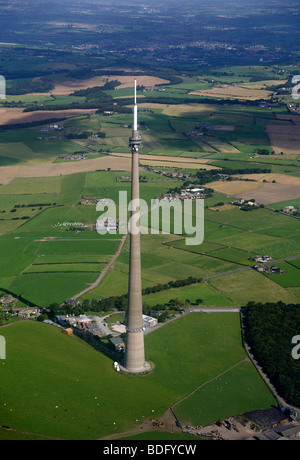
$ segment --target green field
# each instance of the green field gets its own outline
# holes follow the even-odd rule
[[[193,426],[197,425],[200,419],[203,425],[211,423],[212,419],[226,419],[231,411],[238,413],[245,397],[246,392],[248,396],[248,403],[252,410],[265,406],[266,401],[264,393],[264,385],[263,381],[258,382],[257,377],[257,373],[250,362],[242,361],[236,366],[214,380],[205,384],[191,396],[175,407],[175,413],[180,420],[189,420]],[[261,394],[261,401],[257,400],[257,394]]]
[[[98,439],[108,434],[119,433],[138,425],[146,418],[161,417],[171,405],[177,403],[197,388],[246,358],[241,342],[239,315],[205,314],[195,313],[176,321],[147,336],[145,342],[147,358],[153,360],[156,366],[155,371],[146,377],[119,375],[114,371],[111,360],[80,341],[64,336],[58,329],[48,325],[31,322],[21,322],[2,329],[1,334],[5,335],[7,346],[7,358],[0,368],[2,387],[1,423],[18,431],[64,439]],[[274,400],[256,372],[250,370],[245,374],[236,376],[236,382],[227,398],[234,399],[236,386],[239,381],[251,388],[255,387],[255,393],[245,392],[236,401],[234,407],[235,416],[256,407],[270,407]],[[211,414],[211,423],[224,414],[225,404],[219,414],[217,410]],[[207,414],[197,414],[197,423],[201,424],[208,419]],[[188,414],[191,420],[195,420],[195,409]],[[228,405],[226,412],[228,416],[233,414]],[[202,399],[199,391],[197,403]]]
[[[74,271],[73,272],[63,273],[58,272],[54,273],[39,273],[21,274],[10,284],[9,291],[23,298],[24,307],[28,301],[37,306],[42,308],[47,307],[53,303],[57,303],[60,304],[71,297],[79,291],[84,289],[94,282],[98,274],[94,272],[83,272],[79,273]]]
[[[268,278],[282,286],[287,288],[300,286],[300,268],[299,263],[299,259],[295,261],[276,263],[276,267],[279,267],[285,273],[277,274],[272,274],[264,273]]]
[[[227,297],[223,293],[216,289],[208,283],[198,283],[200,284],[180,288],[172,289],[158,293],[143,296],[143,302],[150,306],[154,306],[161,303],[168,303],[172,299],[178,299],[184,302],[187,299],[189,299],[191,303],[195,303],[202,306],[221,307],[230,307],[235,306],[235,303]],[[201,299],[203,302],[198,303],[196,299]]]
[[[209,281],[215,288],[220,290],[231,299],[239,305],[243,306],[252,301],[265,303],[266,302],[276,302],[280,301],[288,303],[299,303],[299,298],[293,293],[276,283],[274,282],[279,279],[273,277],[272,280],[252,269],[246,271],[228,275],[211,280]]]

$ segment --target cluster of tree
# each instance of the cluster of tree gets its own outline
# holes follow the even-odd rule
[[[228,99],[224,100],[206,97],[200,97],[194,98],[190,96],[185,98],[184,97],[168,96],[154,96],[148,95],[143,98],[143,103],[157,103],[170,105],[198,103],[221,105],[234,105],[241,104],[241,101],[238,99]],[[242,103],[246,106],[258,106],[261,100],[249,101],[247,100]],[[132,99],[125,98],[118,102],[123,105],[127,105],[131,103]]]
[[[133,76],[144,75],[144,73],[142,72],[138,72],[134,73],[130,72],[125,72],[127,71],[116,69],[118,70],[104,69],[95,69],[97,70],[87,67],[83,67],[83,68],[72,70],[68,72],[68,77],[71,78],[82,79],[86,79],[93,78],[97,76],[128,76],[132,75]]]
[[[196,176],[202,185],[211,182],[221,179],[220,174],[229,176],[229,181],[231,175],[235,175],[239,174],[243,175],[250,174],[258,174],[262,173],[266,174],[271,172],[271,169],[267,168],[254,168],[256,167],[248,168],[250,167],[244,168],[238,168],[234,169],[232,168],[222,167],[222,170],[208,170],[200,169],[196,172]]]
[[[256,153],[260,155],[273,155],[274,153],[274,151],[270,152],[268,149],[256,148],[254,151],[254,153]]]
[[[252,302],[247,305],[244,313],[245,333],[245,337],[250,346],[255,357],[279,393],[285,400],[289,404],[300,407],[300,360],[293,359],[292,354],[292,338],[300,334],[300,304],[284,304],[283,302],[262,304]]]
[[[143,312],[144,314],[158,319],[159,322],[163,322],[167,319],[172,315],[174,311],[183,312],[184,308],[188,307],[190,305],[198,305],[203,303],[203,299],[199,298],[192,302],[188,299],[184,301],[177,298],[173,299],[170,299],[169,302],[162,304],[157,304],[154,306],[150,306],[146,304],[143,305]]]
[[[54,86],[52,82],[48,80],[42,80],[40,81],[33,81],[23,82],[17,83],[10,87],[8,87],[6,93],[9,95],[21,95],[31,93],[46,93],[54,89]]]
[[[218,174],[221,173],[223,173],[223,171],[217,170],[210,170],[200,169],[196,172],[196,176],[199,181],[200,181],[201,185],[218,180],[219,178]]]
[[[76,102],[61,104],[57,104],[49,105],[45,104],[41,105],[35,105],[29,106],[24,109],[24,112],[41,111],[55,111],[73,109],[95,109],[99,107],[99,103],[98,105],[96,101],[93,101],[89,102],[80,102],[76,103]],[[103,110],[109,110],[106,106]]]
[[[106,102],[112,102],[112,97],[108,95],[103,91],[103,87],[99,86],[95,86],[90,88],[78,90],[72,93],[71,96],[81,97],[85,97],[87,101],[91,101],[98,100],[96,101],[102,100]]]
[[[121,85],[121,82],[117,80],[111,80],[113,81],[108,81],[103,85],[102,89],[103,91],[108,90],[113,90],[117,87]]]
[[[142,294],[145,295],[170,289],[181,287],[202,282],[202,278],[199,278],[190,276],[188,278],[169,282],[164,284],[159,284],[152,287],[147,287],[142,290]]]
[[[54,206],[57,204],[55,203],[34,203],[30,204],[25,204],[19,205],[15,205],[14,208],[18,208],[31,207],[37,207],[50,206]]]
[[[30,219],[30,216],[24,216],[20,217],[14,217],[11,219],[8,220],[25,220]],[[0,219],[0,220],[4,221],[2,220],[6,220],[4,219]]]
[[[79,316],[80,314],[84,314],[85,311],[89,311],[84,309],[83,305],[74,306],[67,304],[59,305],[58,303],[54,303],[49,306],[49,308],[44,311],[43,314],[38,317],[38,321],[43,321],[46,319],[51,318],[55,318],[55,316],[72,315]]]
[[[256,205],[251,205],[248,203],[244,203],[240,208],[240,210],[248,212],[248,211],[252,211],[256,209],[263,208],[264,208],[264,205],[262,204],[258,206]]]

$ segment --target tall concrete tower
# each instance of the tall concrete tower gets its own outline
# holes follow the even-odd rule
[[[139,216],[134,217],[136,213],[139,213],[139,166],[138,153],[141,142],[141,137],[138,131],[138,112],[136,94],[136,79],[135,82],[134,107],[134,120],[132,134],[129,140],[129,144],[132,152],[132,170],[131,193],[132,210],[130,222],[134,222],[134,227],[130,226],[130,249],[129,272],[127,324],[124,367],[127,372],[137,373],[149,369],[149,364],[145,361],[142,307],[141,270],[141,259],[139,222]]]

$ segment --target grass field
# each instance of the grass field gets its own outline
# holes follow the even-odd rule
[[[294,261],[288,262],[282,262],[275,265],[285,272],[284,273],[275,275],[276,274],[269,274],[265,273],[265,275],[273,281],[277,283],[281,286],[289,288],[290,287],[295,287],[300,286],[300,266],[298,267],[299,263],[299,259]]]
[[[227,297],[223,293],[216,289],[208,283],[198,283],[200,284],[180,288],[172,289],[158,293],[154,294],[150,294],[143,297],[143,302],[150,306],[154,306],[161,303],[168,303],[172,299],[178,299],[184,302],[187,299],[189,299],[191,303],[195,303],[202,306],[217,307],[230,307],[235,306],[235,303]],[[203,301],[201,303],[197,303],[197,299],[201,299]]]
[[[287,303],[299,303],[299,298],[294,293],[289,291],[276,283],[274,278],[271,280],[257,272],[253,270],[247,270],[249,271],[231,274],[211,280],[210,283],[214,288],[221,291],[225,295],[229,296],[231,300],[241,306],[243,306],[252,301],[265,303],[266,302],[276,302],[281,301]],[[253,289],[248,287],[253,285]]]
[[[23,306],[26,306],[26,302],[30,302],[34,305],[43,308],[49,307],[52,303],[56,303],[60,304],[70,298],[80,290],[84,289],[94,282],[97,276],[97,273],[84,272],[78,273],[74,272],[62,273],[42,273],[22,274],[15,278],[9,287],[9,291],[23,298]]]
[[[176,321],[147,336],[145,341],[147,358],[155,361],[156,369],[152,374],[146,377],[134,377],[119,375],[113,370],[112,361],[100,353],[86,346],[83,342],[64,336],[61,331],[48,325],[29,322],[20,323],[1,329],[7,343],[7,360],[1,365],[2,397],[3,403],[0,410],[2,424],[12,427],[18,431],[49,436],[61,439],[98,439],[108,434],[119,433],[142,423],[145,418],[160,417],[165,413],[169,406],[178,402],[198,387],[243,360],[246,356],[241,344],[239,325],[239,315],[217,315],[193,314]],[[258,387],[254,395],[244,391],[244,398],[241,394],[234,407],[236,413],[228,412],[228,416],[244,412],[254,407],[269,407],[274,401],[267,388],[262,383],[258,374],[249,372],[248,377],[239,375],[237,380]],[[199,424],[208,419],[199,414]],[[195,417],[195,409],[188,414],[191,419]],[[217,418],[218,412],[212,414],[212,423]],[[234,398],[234,387],[230,398]]]
[[[175,407],[175,413],[180,420],[189,421],[193,426],[197,426],[199,421],[204,425],[209,424],[217,418],[226,419],[232,410],[237,414],[240,410],[241,405],[245,397],[246,392],[248,396],[248,403],[252,410],[257,410],[258,407],[264,407],[266,402],[264,393],[265,389],[265,385],[263,381],[258,382],[257,378],[257,374],[250,362],[242,361],[238,365],[214,380],[205,384],[191,396]],[[257,400],[257,394],[261,394],[261,401]]]

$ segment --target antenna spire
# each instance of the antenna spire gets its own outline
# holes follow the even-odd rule
[[[134,119],[133,130],[136,131],[137,131],[138,121],[138,115],[137,98],[136,92],[137,82],[135,78],[134,93]]]

